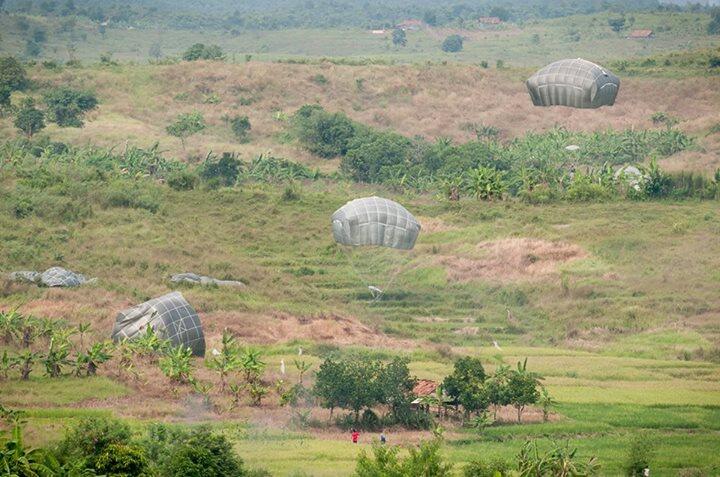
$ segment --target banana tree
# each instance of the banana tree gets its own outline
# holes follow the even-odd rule
[[[242,364],[238,355],[239,351],[235,339],[229,331],[225,330],[223,333],[221,348],[219,351],[214,349],[212,351],[212,355],[206,362],[206,366],[219,374],[221,387],[221,392],[225,392],[226,386],[226,381],[228,374],[240,368]]]
[[[69,353],[69,345],[67,341],[54,337],[51,338],[47,354],[43,357],[42,361],[46,369],[46,375],[50,377],[59,377],[62,373],[62,367],[71,363],[68,359]]]

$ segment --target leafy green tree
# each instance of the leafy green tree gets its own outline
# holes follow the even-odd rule
[[[540,397],[539,386],[539,379],[538,375],[527,370],[527,359],[522,363],[518,362],[517,369],[512,371],[509,375],[507,385],[508,401],[517,411],[518,423],[522,422],[522,413],[526,406],[537,403]]]
[[[506,8],[501,6],[495,6],[490,9],[489,14],[491,16],[497,17],[504,22],[508,21],[510,19],[511,15],[510,11]]]
[[[438,25],[438,19],[437,14],[435,11],[431,10],[426,10],[423,15],[423,20],[427,25],[432,26],[434,27]]]
[[[48,119],[61,127],[74,127],[78,128],[83,126],[83,117],[84,113],[97,107],[98,103],[97,97],[92,93],[64,87],[53,89],[45,93],[43,97],[48,109]]]
[[[546,422],[548,421],[551,410],[556,404],[556,402],[549,393],[546,387],[542,386],[540,396],[538,402],[542,409],[543,415],[543,421]]]
[[[166,127],[166,131],[171,135],[180,139],[182,144],[183,149],[185,149],[185,142],[188,137],[197,133],[205,129],[206,125],[203,115],[199,112],[193,112],[179,115],[173,123]]]
[[[511,371],[510,367],[506,365],[499,365],[494,372],[485,382],[485,386],[490,404],[494,407],[494,417],[496,420],[499,407],[510,404],[510,396],[508,392],[508,382]]]
[[[445,52],[454,53],[462,51],[463,47],[463,43],[464,41],[462,36],[456,34],[446,37],[442,44],[442,50]]]
[[[497,458],[490,460],[475,460],[466,465],[463,471],[463,477],[509,477],[512,470],[510,463],[501,459]]]
[[[608,19],[608,24],[613,31],[617,33],[621,32],[625,27],[626,21],[625,16],[620,16],[622,17],[612,17]]]
[[[330,410],[330,419],[332,419],[334,409],[342,406],[345,401],[345,396],[351,384],[345,380],[347,364],[342,361],[334,361],[328,357],[320,366],[316,374],[316,378],[313,392],[320,401],[321,406]]]
[[[392,414],[396,421],[400,421],[407,416],[410,408],[410,404],[414,397],[412,393],[415,383],[415,379],[411,378],[408,366],[409,360],[405,358],[396,358],[386,364],[380,366],[375,386],[379,393],[378,402],[389,406]]]
[[[240,354],[240,364],[244,377],[245,381],[248,385],[259,384],[260,377],[264,371],[266,364],[262,359],[262,354],[260,350],[249,346],[244,348]]]
[[[48,38],[47,39],[47,34],[46,30],[40,28],[33,30],[32,36],[32,40],[37,43],[40,44],[46,43]]]
[[[489,404],[489,398],[484,383],[486,379],[486,375],[480,359],[475,357],[464,357],[457,360],[454,365],[453,373],[445,378],[443,382],[443,387],[449,396],[456,402],[462,405],[466,413],[479,412],[486,410]]]
[[[398,46],[406,46],[407,42],[407,38],[406,33],[403,29],[397,28],[392,31],[392,39],[393,45]]]
[[[251,125],[248,116],[236,116],[230,120],[230,125],[233,132],[237,139],[241,142],[247,142],[249,139],[249,132],[251,129]]]
[[[34,102],[31,98],[27,98],[22,104],[20,109],[17,113],[14,122],[15,127],[21,131],[30,139],[32,138],[34,134],[45,128],[45,117],[44,113],[35,107]]]
[[[11,108],[11,95],[12,91],[9,87],[5,86],[0,86],[0,117],[2,117],[5,111],[9,111]]]
[[[216,45],[206,45],[202,43],[196,43],[183,53],[182,59],[186,61],[209,60],[224,60],[225,56],[221,48]]]

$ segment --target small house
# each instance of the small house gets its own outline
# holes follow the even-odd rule
[[[396,28],[405,31],[415,31],[420,30],[423,26],[422,20],[413,19],[409,19],[402,22],[396,25]]]
[[[383,35],[387,32],[383,29],[378,29],[380,30],[371,30],[371,34],[376,35]]]
[[[649,39],[654,38],[654,34],[653,30],[647,29],[645,30],[634,30],[630,32],[627,38],[630,39]]]

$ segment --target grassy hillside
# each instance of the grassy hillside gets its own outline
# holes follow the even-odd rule
[[[498,128],[502,139],[508,140],[531,131],[545,131],[557,126],[582,131],[654,127],[650,116],[657,112],[665,112],[680,120],[679,128],[697,137],[698,147],[665,160],[665,167],[713,172],[719,166],[720,136],[713,127],[720,122],[720,78],[690,72],[680,78],[636,77],[624,78],[616,105],[598,110],[572,110],[533,107],[523,81],[532,71],[512,69],[498,71],[463,65],[389,66],[349,66],[326,63],[305,65],[253,62],[241,65],[206,62],[159,66],[120,65],[50,70],[38,66],[30,74],[40,86],[67,85],[96,92],[100,102],[99,108],[91,113],[83,129],[49,127],[44,133],[52,139],[79,145],[90,144],[120,148],[127,144],[148,147],[157,141],[170,156],[195,162],[209,151],[236,151],[248,159],[268,151],[328,171],[336,170],[337,162],[318,159],[300,148],[288,136],[287,118],[305,103],[319,103],[330,111],[342,111],[355,120],[376,128],[393,130],[410,137],[419,135],[432,141],[443,136],[462,143],[474,138],[473,127],[483,125]],[[184,150],[179,139],[169,136],[165,129],[179,114],[192,111],[202,112],[209,128],[190,138]],[[247,114],[252,126],[249,143],[238,143],[223,117]],[[10,136],[16,134],[10,118],[0,118],[0,133]]]

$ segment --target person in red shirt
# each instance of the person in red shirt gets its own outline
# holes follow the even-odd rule
[[[357,444],[359,439],[359,433],[354,427],[351,431],[351,435],[352,441],[354,444]]]

